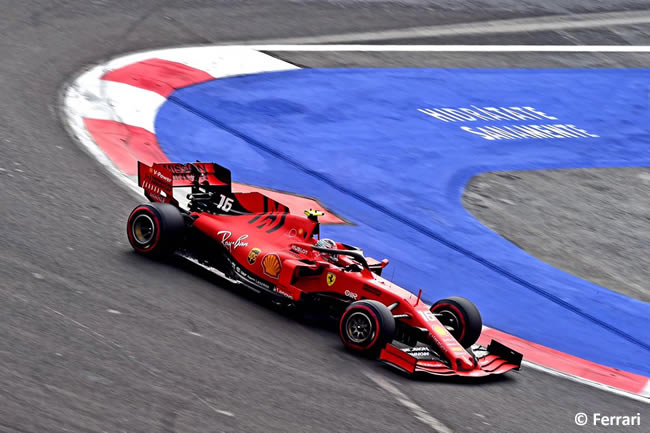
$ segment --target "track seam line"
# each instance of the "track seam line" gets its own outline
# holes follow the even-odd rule
[[[293,52],[414,52],[490,52],[505,53],[514,52],[535,53],[540,52],[563,53],[650,53],[650,46],[646,45],[535,45],[457,45],[432,45],[428,44],[416,45],[378,45],[356,44],[308,44],[304,45],[290,44],[267,44],[265,45],[241,45],[235,47],[252,49],[262,52],[282,51]]]
[[[650,10],[633,10],[631,11],[604,12],[562,15],[551,15],[535,17],[506,19],[426,26],[419,26],[407,28],[362,32],[344,33],[331,35],[309,36],[290,38],[282,38],[254,41],[245,41],[244,44],[283,43],[326,43],[372,41],[380,41],[404,39],[412,39],[474,35],[504,34],[577,29],[650,23]],[[239,45],[239,42],[231,42],[227,45]]]
[[[302,164],[285,154],[240,131],[229,126],[223,122],[187,104],[172,94],[168,100],[204,119],[221,129],[241,139],[259,149],[294,166],[308,175],[318,179],[342,193],[352,197],[392,218],[405,224],[415,230],[451,249],[504,276],[514,282],[542,296],[560,306],[572,312],[650,352],[650,345],[605,322],[552,294],[537,285],[533,284],[463,247],[445,238],[441,235],[414,221],[397,213],[374,201],[338,183],[329,177],[314,170]]]

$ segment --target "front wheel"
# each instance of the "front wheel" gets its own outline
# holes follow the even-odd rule
[[[130,243],[134,250],[141,254],[150,255],[160,255],[173,251],[182,238],[185,225],[183,217],[178,209],[174,205],[163,203],[151,203],[138,205],[131,213],[127,222],[127,235]]]
[[[451,297],[440,300],[433,304],[430,310],[436,317],[449,331],[452,335],[463,347],[467,348],[473,345],[478,339],[482,330],[482,320],[479,312],[476,306],[468,299],[461,297]]]
[[[347,348],[368,355],[375,355],[391,341],[392,341],[395,333],[395,320],[390,310],[383,304],[377,301],[371,300],[362,300],[351,303],[347,308],[341,317],[339,325],[339,334],[341,339]]]

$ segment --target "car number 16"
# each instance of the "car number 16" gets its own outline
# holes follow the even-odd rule
[[[224,212],[228,212],[232,209],[233,199],[225,196],[224,194],[221,194],[219,203],[217,204],[217,208],[223,210]]]

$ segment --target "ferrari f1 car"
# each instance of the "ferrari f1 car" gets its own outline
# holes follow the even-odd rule
[[[138,181],[150,203],[138,205],[130,214],[127,224],[128,240],[137,253],[156,256],[174,254],[203,267],[229,281],[288,304],[314,306],[338,317],[338,331],[343,344],[352,351],[370,355],[408,373],[422,372],[440,375],[483,376],[503,373],[521,367],[522,355],[493,340],[487,347],[476,345],[482,329],[481,315],[469,300],[459,297],[446,298],[429,305],[416,295],[382,278],[382,271],[388,263],[387,259],[380,261],[365,256],[362,250],[353,246],[320,237],[319,211],[307,210],[304,216],[290,213],[288,207],[257,192],[232,192],[231,172],[217,163],[183,163],[138,164]],[[187,203],[181,206],[173,193],[175,187],[185,188]]]

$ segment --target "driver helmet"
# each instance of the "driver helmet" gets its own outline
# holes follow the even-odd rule
[[[318,247],[330,249],[336,249],[337,245],[335,241],[330,239],[324,238],[319,240],[315,244],[315,246]],[[328,254],[324,252],[319,252],[322,257],[327,260],[333,263],[337,263],[337,256]]]

